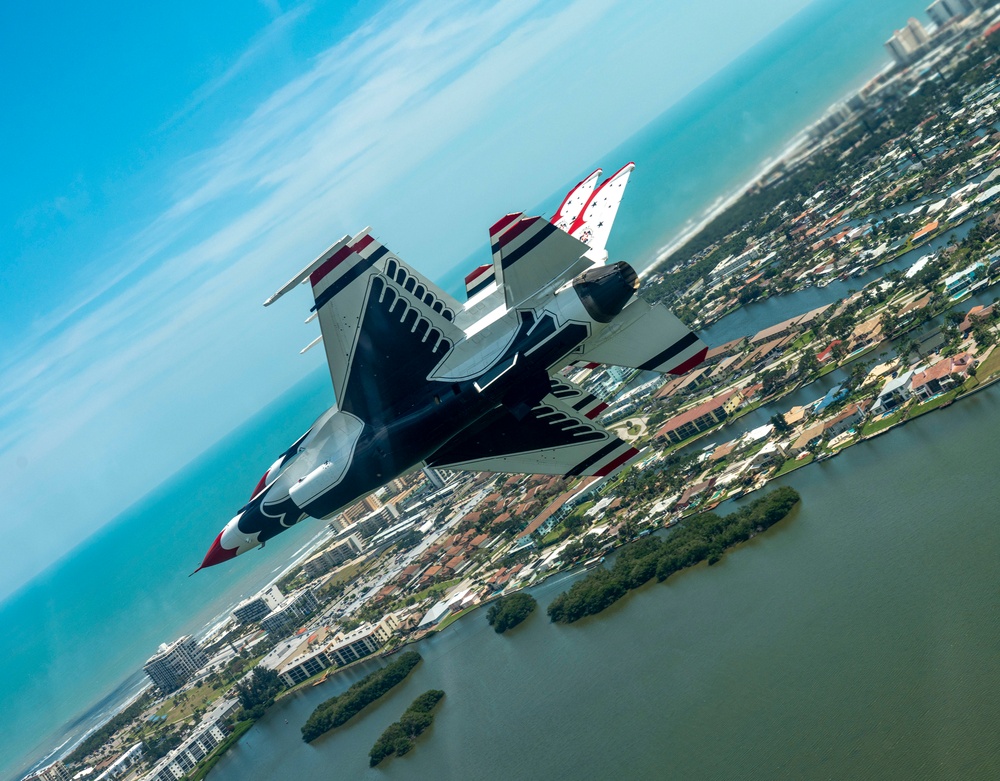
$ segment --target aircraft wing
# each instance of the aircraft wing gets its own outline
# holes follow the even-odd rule
[[[560,378],[551,378],[551,392],[520,421],[504,408],[500,407],[453,439],[427,460],[430,466],[467,470],[572,476],[585,475],[608,476],[622,469],[638,455],[639,451],[592,421],[606,406],[590,393]]]
[[[581,345],[578,361],[600,363],[680,375],[688,372],[704,360],[708,347],[662,304],[652,305],[641,299],[637,299],[628,305],[619,317],[595,339]]]
[[[403,413],[414,388],[426,382],[428,376],[464,334],[454,323],[459,305],[455,300],[409,266],[370,235],[367,229],[356,235],[342,238],[264,303],[268,305],[300,282],[310,283],[338,406],[374,424]]]

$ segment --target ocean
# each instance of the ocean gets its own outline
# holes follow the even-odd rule
[[[311,521],[234,563],[190,576],[218,530],[245,501],[263,470],[334,400],[327,373],[318,370],[218,443],[206,443],[206,451],[0,606],[0,659],[0,708],[7,728],[0,735],[0,777],[17,777],[60,746],[69,747],[144,683],[140,667],[160,643],[201,630],[237,602],[278,575],[297,551],[304,550],[323,526]],[[821,1],[811,6],[616,149],[580,168],[632,159],[638,164],[609,247],[613,259],[628,258],[638,266],[648,265],[677,234],[746,183],[767,160],[780,154],[802,128],[819,118],[829,106],[876,74],[888,61],[881,43],[911,15],[921,15],[925,1],[887,0],[874,4],[857,0]],[[463,262],[440,282],[456,294],[469,264]],[[560,186],[542,208],[551,213],[565,188]]]

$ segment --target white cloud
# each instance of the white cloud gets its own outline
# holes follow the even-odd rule
[[[500,213],[536,202],[595,162],[595,157],[649,120],[720,65],[719,55],[694,60],[689,45],[679,42],[675,54],[657,47],[665,19],[678,23],[671,11],[625,9],[610,0],[572,0],[562,3],[517,1],[476,4],[425,2],[391,7],[311,62],[305,72],[265,99],[219,143],[178,162],[170,202],[112,258],[101,258],[102,281],[55,306],[34,338],[13,346],[1,367],[4,377],[0,408],[0,471],[16,477],[5,490],[11,506],[27,509],[24,516],[7,519],[0,594],[66,550],[321,362],[319,349],[302,360],[296,353],[315,333],[299,326],[309,304],[302,299],[263,311],[260,301],[337,237],[371,222],[377,235],[434,277],[485,242],[485,227]],[[279,16],[229,72],[194,95],[192,106],[225,91],[226,82],[267,49],[268,40],[308,11],[302,6]],[[790,0],[762,20],[759,7],[728,23],[748,45],[804,1]],[[687,81],[658,88],[655,100],[641,100],[670,69],[684,68]],[[52,531],[42,542],[35,531],[41,522]]]

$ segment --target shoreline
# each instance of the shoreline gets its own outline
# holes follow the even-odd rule
[[[702,216],[692,219],[670,239],[655,251],[639,273],[640,280],[658,271],[674,254],[739,200],[757,183],[768,176],[777,168],[799,158],[807,159],[821,147],[825,137],[810,146],[810,133],[833,108],[843,103],[858,91],[858,87],[851,89],[828,106],[820,116],[792,135],[789,140],[777,155],[765,158],[757,167],[754,174],[741,185],[720,196],[702,212]],[[862,81],[863,86],[891,71],[894,66],[890,61]]]

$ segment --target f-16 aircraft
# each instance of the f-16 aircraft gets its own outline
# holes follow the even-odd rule
[[[606,243],[634,163],[630,163],[598,185],[599,168],[570,191],[551,220],[515,212],[502,217],[489,230],[493,259],[466,277],[467,300],[463,305],[400,259],[365,230],[336,242],[263,303],[267,307],[301,283],[310,284],[337,401],[265,471],[247,503],[215,538],[199,569],[215,565],[251,550],[310,516],[324,520],[398,476],[422,467],[571,476],[611,476],[629,464],[640,452],[594,422],[606,404],[558,373],[569,364],[584,362],[684,374],[702,362],[708,348],[662,305],[651,305],[636,296],[640,278],[627,262],[609,263]]]

